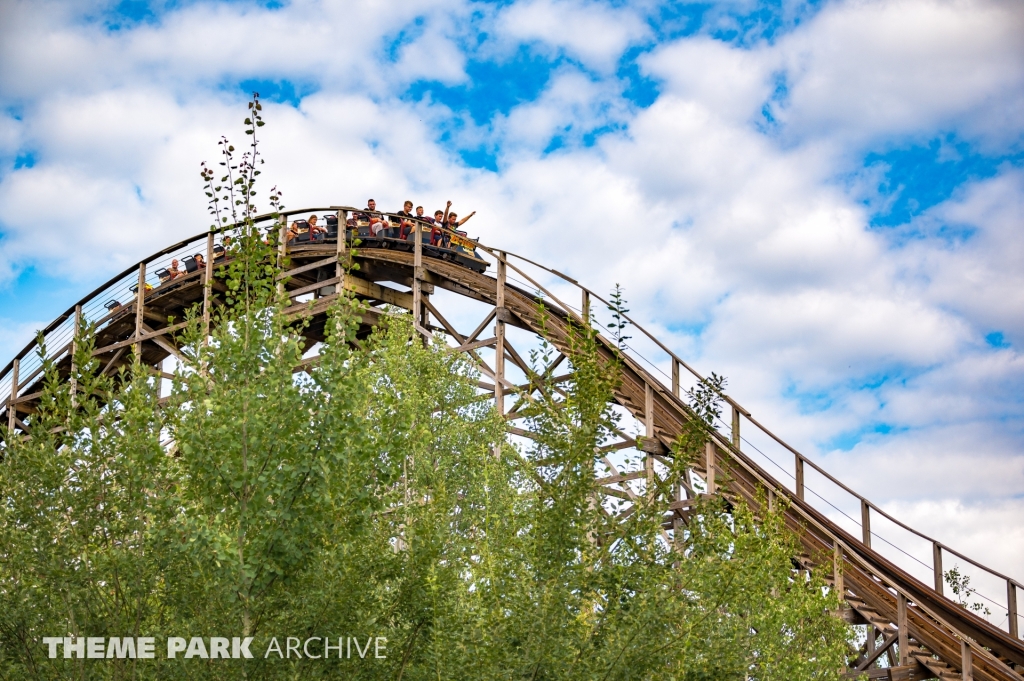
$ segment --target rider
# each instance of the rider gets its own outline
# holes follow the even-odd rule
[[[413,204],[411,201],[405,201],[403,205],[403,210],[395,214],[401,217],[400,226],[400,239],[405,239],[411,231],[414,226],[414,215],[412,214]],[[422,207],[420,211],[422,213]]]
[[[368,219],[370,231],[372,236],[377,236],[380,231],[388,226],[381,213],[376,210],[376,202],[373,198],[367,200],[367,208],[360,214],[364,219]]]

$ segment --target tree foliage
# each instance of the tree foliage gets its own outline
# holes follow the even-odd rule
[[[99,375],[88,327],[77,342],[75,393],[44,355],[46,384],[38,412],[27,418],[28,438],[9,437],[0,471],[0,679],[306,679],[610,679],[761,680],[837,679],[846,657],[848,629],[828,612],[838,605],[819,578],[793,570],[794,545],[778,512],[762,515],[715,497],[698,502],[685,529],[667,543],[661,509],[651,495],[640,496],[623,518],[596,493],[602,446],[619,426],[611,402],[618,372],[592,333],[577,328],[568,341],[573,380],[525,398],[522,410],[537,438],[528,445],[507,440],[502,419],[478,395],[475,366],[439,342],[424,344],[406,315],[386,314],[370,337],[355,342],[360,303],[343,295],[330,312],[327,338],[303,373],[292,373],[308,350],[275,285],[276,264],[251,220],[249,168],[229,265],[221,274],[229,296],[206,339],[197,314],[178,340],[193,362],[178,367],[169,398],[159,401],[158,384],[138,362],[114,376]],[[50,659],[42,638],[58,636],[157,637],[155,659]],[[386,657],[263,657],[273,637],[319,638],[386,638]],[[166,659],[164,642],[167,636],[252,636],[253,659]],[[709,425],[697,417],[677,442],[667,478],[674,485],[701,452]],[[697,416],[714,413],[719,381],[694,395]],[[551,348],[544,345],[534,360],[544,363]]]

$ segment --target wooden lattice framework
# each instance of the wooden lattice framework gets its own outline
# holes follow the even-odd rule
[[[685,404],[682,377],[702,377],[642,327],[633,326],[668,358],[669,370],[662,379],[653,365],[628,349],[621,357],[616,403],[632,417],[637,432],[605,446],[604,475],[598,480],[605,495],[628,502],[648,493],[664,507],[663,533],[667,542],[682,528],[697,495],[716,494],[757,507],[760,499],[786,498],[786,525],[799,539],[804,551],[793,559],[804,569],[821,572],[847,605],[838,615],[865,628],[865,640],[849,674],[888,679],[965,679],[1013,681],[1024,680],[1024,645],[1020,639],[1017,599],[1023,585],[904,525],[846,486],[770,432],[729,396],[723,396],[731,411],[731,421],[713,433],[703,459],[692,466],[689,483],[663,484],[669,448],[692,414]],[[404,250],[368,248],[352,251],[344,238],[279,248],[280,283],[293,302],[285,314],[308,319],[302,330],[312,348],[324,338],[325,313],[342,288],[371,303],[362,320],[364,334],[376,324],[383,304],[412,311],[416,328],[425,336],[443,335],[454,351],[468,353],[481,369],[480,393],[493,397],[513,437],[529,437],[516,406],[528,390],[553,387],[570,377],[564,370],[569,326],[592,324],[591,306],[608,302],[565,275],[513,254],[480,245],[477,249],[494,273],[480,273],[453,262],[425,256],[418,241]],[[188,362],[173,339],[187,308],[201,303],[206,327],[224,289],[213,275],[225,259],[217,259],[216,235],[207,232],[158,252],[97,288],[44,330],[47,348],[59,371],[71,376],[75,336],[85,318],[97,326],[95,355],[104,374],[132,361],[133,346],[154,376],[169,380],[164,360]],[[1006,584],[1006,628],[998,627],[943,595],[943,554],[952,555]],[[0,395],[6,394],[2,415],[14,435],[27,430],[21,415],[32,414],[42,391],[42,367],[32,342],[0,372]],[[872,547],[871,519],[878,515],[932,544],[932,584],[925,583]],[[860,536],[853,535],[809,501],[804,477],[809,470],[851,494],[861,507]],[[783,448],[794,458],[793,485],[782,484],[751,456],[739,429],[744,422]],[[205,267],[150,288],[146,285],[160,265],[193,252],[205,255]],[[559,352],[539,373],[528,364],[520,339],[542,337]],[[281,217],[261,216],[256,222],[283,235],[288,216],[329,211],[344,225],[352,208],[334,206],[290,211]],[[635,469],[625,470],[609,454],[639,446],[643,464]],[[608,337],[599,335],[602,350],[610,358],[614,351]],[[474,314],[480,320],[470,332],[458,325]],[[469,300],[477,310],[458,309]],[[352,272],[345,267],[352,261],[360,266]]]

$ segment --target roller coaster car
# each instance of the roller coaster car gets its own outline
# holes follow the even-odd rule
[[[113,299],[104,304],[104,308],[108,310],[108,312],[112,312],[117,309],[121,307],[121,303],[118,301]]]
[[[171,280],[171,276],[169,271],[165,268],[161,268],[155,272],[161,284],[163,284]]]
[[[415,235],[419,232],[424,256],[436,258],[456,263],[481,273],[490,265],[476,254],[477,240],[469,239],[464,232],[442,232],[438,235],[440,239],[439,243],[432,244],[432,235],[436,229],[420,222],[403,240],[399,224],[387,223],[391,226],[379,230],[376,235],[372,234],[368,221],[364,219],[350,219],[348,223],[348,239],[359,238],[362,248],[375,248],[414,251]]]
[[[193,256],[187,256],[182,259],[182,263],[185,267],[186,273],[190,273],[195,272],[198,268],[198,264]]]
[[[226,253],[226,250],[224,246],[220,244],[216,244],[213,248],[214,259],[217,260],[224,257]],[[161,276],[161,281],[164,281],[163,276],[158,272],[158,276]],[[169,277],[169,273],[167,276]]]
[[[313,233],[307,220],[297,220],[294,225],[300,232],[289,242],[293,244],[313,243],[322,242],[325,236],[323,232]],[[335,225],[337,221],[337,217],[335,215]]]

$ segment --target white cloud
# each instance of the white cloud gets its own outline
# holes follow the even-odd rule
[[[1024,78],[1024,8],[1015,2],[973,2],[969,0],[853,0],[827,5],[816,18],[780,40],[777,49],[786,66],[789,86],[788,101],[773,111],[785,123],[790,137],[837,136],[859,142],[894,134],[911,134],[958,125],[967,131],[999,141],[1015,138],[1022,130],[1019,116]]]
[[[560,48],[589,67],[604,71],[610,70],[627,47],[648,37],[649,30],[637,12],[627,8],[614,8],[602,2],[578,0],[529,0],[510,5],[497,16],[495,24],[502,39],[537,44],[543,49]]]

